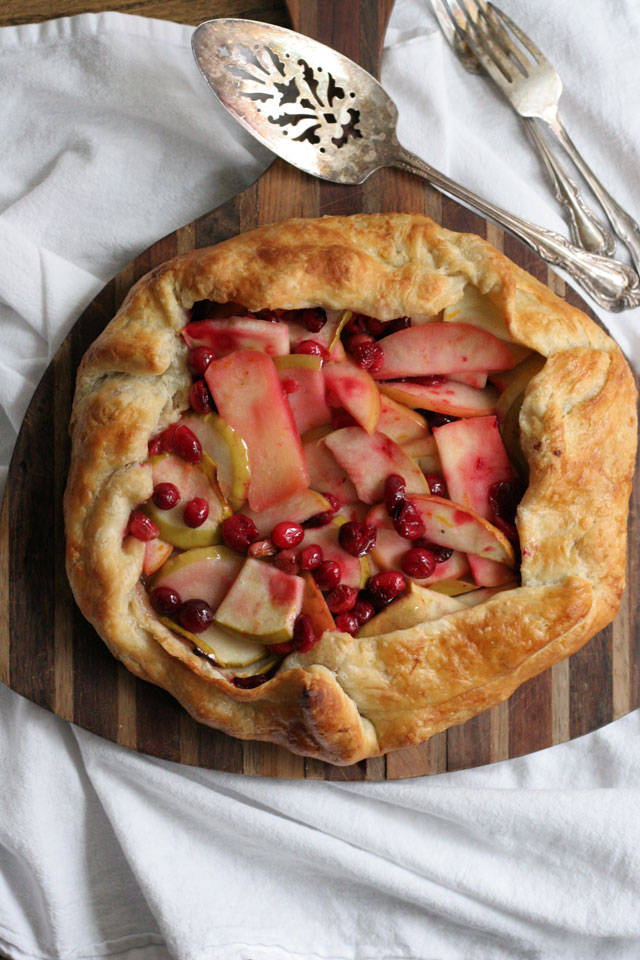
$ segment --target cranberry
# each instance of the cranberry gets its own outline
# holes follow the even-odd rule
[[[329,592],[325,598],[327,605],[332,613],[341,613],[351,611],[357,602],[358,593],[358,589],[342,584],[340,584]]]
[[[318,565],[313,571],[313,576],[318,586],[322,590],[330,590],[338,585],[341,579],[341,569],[337,561],[325,560]]]
[[[385,606],[403,593],[406,588],[407,584],[405,576],[401,572],[394,570],[388,570],[376,574],[370,578],[367,583],[367,588],[374,602],[378,605]]]
[[[301,341],[297,344],[294,350],[294,354],[302,354],[318,356],[324,361],[329,358],[329,352],[326,347],[317,341],[310,339]]]
[[[281,549],[290,548],[299,545],[304,537],[304,528],[298,523],[290,521],[281,521],[273,529],[271,535],[271,539],[275,546]]]
[[[268,539],[252,542],[248,549],[248,556],[255,558],[265,558],[272,557],[277,553],[277,549],[273,543]]]
[[[144,542],[157,538],[159,535],[159,531],[155,523],[140,510],[135,510],[131,513],[128,524],[128,531],[131,535]]]
[[[340,501],[333,494],[325,493],[324,498],[330,503],[331,509],[315,515],[304,521],[303,526],[309,528],[316,528],[325,526],[330,523],[334,515],[340,507]]]
[[[180,494],[176,485],[169,482],[162,482],[155,485],[152,497],[154,503],[160,510],[168,510],[176,506],[180,500]]]
[[[302,312],[302,323],[305,328],[311,332],[316,333],[320,331],[323,328],[327,321],[326,312],[323,308],[317,307],[316,308],[304,309]]]
[[[349,426],[359,426],[358,421],[347,411],[342,408],[337,408],[332,411],[332,428],[335,430]]]
[[[443,426],[451,422],[457,421],[459,418],[454,416],[450,416],[445,414],[439,413],[433,413],[430,418],[430,422],[432,427],[436,427]]]
[[[192,385],[189,392],[189,403],[192,409],[197,413],[203,415],[210,413],[213,409],[213,404],[211,396],[204,380],[197,380]]]
[[[441,374],[440,375],[434,374],[432,375],[428,375],[411,378],[411,382],[421,385],[430,386],[430,387],[443,385],[449,382],[449,376]]]
[[[360,346],[362,344],[374,344],[375,342],[373,337],[368,333],[363,332],[361,333],[356,333],[349,337],[346,343],[346,348],[349,353],[353,353],[356,347]]]
[[[419,539],[414,542],[414,547],[418,547],[426,550],[433,554],[434,557],[437,564],[443,563],[450,559],[453,553],[453,549],[438,545],[424,539]]]
[[[429,487],[430,494],[436,496],[447,497],[447,488],[444,479],[440,476],[436,474],[425,474],[425,478]]]
[[[304,653],[309,651],[317,641],[311,618],[306,614],[299,614],[294,623],[293,636],[292,641],[299,652]]]
[[[378,344],[365,342],[357,345],[350,351],[356,363],[359,367],[373,375],[379,372],[384,362],[384,353],[382,349]]]
[[[425,579],[433,575],[436,565],[436,558],[432,552],[424,548],[418,547],[410,548],[402,557],[401,564],[403,572],[409,576],[419,579]]]
[[[185,506],[183,516],[184,521],[187,526],[191,528],[196,528],[202,525],[206,520],[209,514],[209,505],[207,501],[199,496],[190,500]]]
[[[170,587],[161,586],[152,590],[150,594],[150,601],[153,608],[159,615],[170,617],[181,607],[182,603],[181,597],[177,591]]]
[[[346,341],[354,335],[368,332],[367,329],[367,322],[368,318],[360,314],[354,314],[347,322],[343,328],[342,333],[342,338]]]
[[[240,689],[252,689],[261,685],[271,678],[268,674],[254,674],[256,675],[245,677],[234,677],[232,681],[235,686]]]
[[[161,454],[163,451],[163,446],[162,435],[159,435],[149,440],[148,445],[148,452],[149,456],[155,456]]]
[[[173,440],[178,424],[172,424],[163,431],[162,432],[157,439],[160,441],[160,452],[167,452],[171,453],[174,452]]]
[[[410,318],[406,316],[401,316],[403,317],[394,318],[385,325],[385,335],[389,335],[412,326]]]
[[[346,552],[355,557],[361,557],[369,553],[374,546],[376,541],[377,531],[375,527],[365,525],[355,521],[345,523],[340,527],[338,537],[340,545]]]
[[[273,564],[284,572],[294,576],[299,573],[299,561],[296,551],[292,548],[282,550],[273,557]]]
[[[250,518],[240,514],[236,514],[223,521],[221,529],[222,537],[226,545],[232,549],[242,552],[246,552],[250,544],[258,538],[258,531],[256,525]]]
[[[198,377],[202,377],[210,363],[215,359],[215,354],[213,350],[205,346],[198,346],[190,351],[187,358],[187,366],[192,375]]]
[[[367,622],[374,616],[375,611],[373,606],[367,599],[359,598],[350,613],[357,619],[359,624],[361,625]]]
[[[176,454],[186,461],[192,463],[199,463],[202,457],[202,448],[200,442],[191,429],[184,424],[178,425],[173,433],[172,442],[173,449]]]
[[[178,619],[180,624],[187,630],[192,633],[202,633],[213,622],[214,616],[212,609],[207,602],[201,599],[191,599],[183,603],[178,613]]]
[[[395,474],[390,474],[385,478],[384,495],[384,500],[386,508],[391,516],[397,508],[401,507],[405,500],[405,494],[406,484],[404,479],[401,475]]]
[[[408,499],[394,510],[393,518],[394,528],[399,535],[410,540],[414,540],[423,537],[425,532],[425,526],[420,514],[414,502]]]
[[[517,507],[523,495],[524,491],[523,485],[517,481],[498,481],[491,486],[489,490],[489,503],[495,515],[508,523],[515,523]]]
[[[367,329],[372,337],[377,338],[383,336],[388,325],[387,323],[376,318],[370,317],[366,317],[365,320]]]
[[[301,570],[311,571],[317,568],[323,560],[323,550],[318,544],[309,544],[300,551],[299,556],[299,565]]]
[[[336,627],[339,630],[354,636],[360,625],[356,617],[346,611],[338,614],[335,619]]]

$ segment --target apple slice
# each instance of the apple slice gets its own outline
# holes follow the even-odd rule
[[[382,366],[375,376],[379,381],[407,377],[417,377],[474,371],[502,370],[513,366],[511,355],[503,343],[490,333],[473,326],[461,323],[451,324],[437,321],[420,326],[413,326],[389,335],[379,342],[384,355]]]
[[[203,599],[215,611],[235,580],[243,565],[244,560],[239,554],[223,545],[218,545],[187,550],[166,563],[151,583],[151,589],[158,587],[169,587],[176,590],[183,602],[192,599]]]
[[[470,592],[477,592],[478,588],[477,584],[461,579],[444,579],[432,585],[431,589],[435,591],[440,592],[452,597],[458,597]],[[466,572],[469,572],[468,563]],[[461,554],[459,556],[466,556]]]
[[[357,634],[358,638],[378,636],[395,631],[411,628],[423,622],[435,620],[464,608],[462,604],[456,599],[428,589],[411,581],[408,591],[398,599],[390,604],[361,627]]]
[[[185,326],[182,331],[183,336],[190,349],[200,346],[206,346],[214,352],[218,359],[234,351],[251,349],[262,352],[269,356],[274,357],[289,353],[289,332],[286,324],[247,317],[233,317],[224,319],[196,321]]]
[[[345,472],[325,444],[324,437],[304,444],[303,450],[309,474],[311,487],[323,493],[331,493],[342,503],[353,503],[358,500],[357,491]],[[331,435],[329,431],[325,436]]]
[[[285,321],[289,331],[289,338],[292,350],[301,342],[310,339],[322,344],[330,353],[339,340],[339,334],[345,311],[325,308],[326,322],[320,330],[316,332],[308,330],[304,325],[293,320]]]
[[[328,607],[324,596],[310,573],[303,573],[304,589],[301,613],[308,615],[311,619],[315,635],[319,640],[325,631],[331,631],[336,629],[334,619]]]
[[[438,458],[436,443],[433,435],[429,435],[422,438],[402,444],[402,448],[406,454],[416,460],[428,457],[439,463]]]
[[[301,436],[310,430],[331,423],[331,412],[325,400],[325,383],[321,358],[316,356],[291,354],[285,357],[275,358],[274,363],[291,408],[298,432]],[[315,361],[313,366],[306,361]]]
[[[482,390],[487,384],[488,376],[487,372],[477,372],[460,373],[450,374],[450,379]]]
[[[301,524],[315,515],[331,509],[330,503],[320,494],[311,489],[307,488],[296,493],[272,507],[259,512],[246,509],[242,512],[255,523],[261,538],[268,537],[276,524],[284,520]]]
[[[401,537],[396,532],[384,504],[378,504],[371,509],[367,515],[366,523],[377,528],[376,543],[371,553],[371,557],[375,565],[382,570],[392,569],[401,570],[402,556],[413,546],[412,542]],[[423,586],[435,584],[442,580],[452,581],[467,574],[470,570],[466,555],[458,551],[454,551],[446,561],[437,564],[433,573],[429,578],[414,580]]]
[[[517,363],[530,352],[528,348],[514,341],[508,332],[503,312],[490,299],[471,284],[467,284],[464,289],[463,295],[460,301],[454,305],[447,307],[443,312],[443,321],[450,323],[460,323],[473,325],[490,333],[499,338],[510,352],[513,362]]]
[[[497,594],[506,590],[516,589],[520,586],[516,581],[512,580],[504,584],[493,587],[484,587],[479,589],[475,589],[458,596],[457,599],[461,606],[468,608],[485,602]]]
[[[143,567],[143,573],[147,576],[153,575],[168,559],[171,555],[174,548],[172,544],[164,541],[159,538],[145,542],[144,548]]]
[[[414,495],[412,499],[416,505],[426,528],[425,539],[440,545],[469,554],[475,554],[514,567],[515,559],[513,547],[500,531],[484,518],[470,508],[441,497],[434,496]]]
[[[219,543],[220,539],[220,523],[231,513],[228,505],[221,500],[203,468],[204,460],[199,464],[191,464],[172,454],[163,454],[150,458],[153,486],[165,482],[173,483],[178,489],[181,499],[176,506],[168,510],[159,509],[151,498],[144,506],[144,511],[156,525],[161,539],[183,550]],[[199,527],[191,528],[184,523],[183,515],[186,502],[197,497],[206,500],[209,505],[209,516]]]
[[[502,395],[507,389],[511,389],[511,395],[503,402],[508,406],[518,394],[524,391],[529,382],[544,366],[545,358],[537,353],[531,352],[528,356],[509,370],[491,374],[490,379]]]
[[[222,493],[234,512],[238,511],[246,501],[250,479],[249,458],[246,444],[240,435],[215,412],[203,416],[193,413],[186,413],[181,420],[194,432],[200,441],[204,453],[208,454],[216,465],[217,479]]]
[[[380,415],[380,397],[376,383],[370,374],[355,364],[349,357],[341,362],[330,361],[325,364],[323,370],[326,388],[326,399],[330,407],[345,409],[367,433],[371,434],[376,430]]]
[[[246,667],[265,660],[268,654],[268,648],[261,643],[233,637],[214,623],[210,624],[202,633],[195,634],[187,630],[180,625],[164,617],[160,617],[161,622],[171,630],[192,642],[195,647],[212,657],[221,668]]]
[[[419,440],[429,436],[429,427],[425,417],[403,404],[398,403],[387,396],[380,396],[380,417],[377,428],[379,432],[383,433],[402,446],[412,441]]]
[[[248,558],[234,582],[215,613],[215,621],[220,627],[241,638],[252,637],[267,644],[283,643],[292,639],[295,620],[301,610],[304,587],[304,582],[300,577],[288,574],[260,560]]]
[[[205,373],[206,380],[220,414],[227,423],[240,434],[247,445],[251,475],[247,500],[251,509],[261,511],[309,486],[309,477],[300,440],[290,407],[284,395],[273,361],[264,354],[249,350],[235,352],[210,364]]]
[[[467,417],[484,416],[495,411],[498,399],[498,393],[492,386],[481,390],[477,389],[443,376],[437,378],[437,382],[429,384],[407,381],[390,381],[379,384],[381,393],[409,406],[457,417]]]
[[[299,548],[300,550],[309,545],[315,544],[321,547],[323,552],[323,560],[331,560],[337,562],[341,571],[341,583],[345,585],[355,587],[359,589],[364,586],[371,573],[371,569],[368,555],[357,559],[343,550],[338,541],[339,528],[346,520],[341,517],[336,517],[333,521],[324,527],[307,529],[303,540]]]
[[[373,504],[383,498],[385,479],[391,474],[398,474],[404,478],[408,494],[419,493],[428,493],[428,486],[424,476],[414,461],[404,451],[400,446],[384,434],[377,432],[371,436],[360,427],[346,427],[329,434],[323,441],[340,465],[347,473],[355,486],[359,497],[364,503]]]

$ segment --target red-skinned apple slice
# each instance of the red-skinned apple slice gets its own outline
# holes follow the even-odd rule
[[[383,498],[385,479],[391,474],[398,474],[404,478],[407,494],[420,493],[428,493],[428,486],[424,476],[415,462],[404,451],[400,446],[384,434],[377,432],[371,436],[360,427],[346,427],[329,434],[323,441],[340,465],[347,473],[356,488],[359,497],[364,503],[373,504]]]
[[[495,412],[498,398],[497,392],[492,386],[480,390],[442,376],[434,385],[408,381],[391,381],[378,384],[381,393],[409,406],[457,417],[470,417],[483,416]]]
[[[334,408],[344,408],[367,433],[371,434],[376,430],[380,415],[380,397],[376,383],[366,371],[356,365],[349,357],[348,358],[340,362],[330,361],[325,364],[323,370],[325,379],[327,404]]]
[[[333,455],[325,445],[324,440],[329,434],[305,444],[303,448],[310,479],[310,487],[322,493],[331,493],[342,503],[353,503],[358,500],[357,492],[346,473],[338,463]]]
[[[315,515],[331,509],[329,502],[319,493],[311,489],[307,488],[296,493],[272,507],[259,512],[248,509],[243,510],[243,514],[253,520],[262,539],[268,537],[276,524],[282,521],[288,521],[301,524],[306,520]]]
[[[283,500],[309,485],[309,477],[299,436],[289,405],[283,393],[276,369],[271,359],[256,351],[238,351],[211,363],[204,375],[220,414],[227,423],[241,435],[247,446],[251,473],[248,495],[249,507],[255,511],[263,510]]]
[[[207,346],[220,358],[234,351],[251,349],[260,351],[272,357],[289,354],[289,332],[286,324],[245,317],[231,317],[226,319],[197,321],[189,324],[183,328],[182,333],[187,345],[192,349],[199,346]]]
[[[403,404],[398,403],[387,396],[380,396],[380,417],[377,428],[379,432],[383,433],[402,446],[412,441],[418,440],[429,436],[429,427],[425,417]]]
[[[420,326],[413,326],[389,335],[380,341],[384,356],[383,364],[375,376],[379,381],[406,377],[416,377],[474,371],[505,370],[513,365],[511,355],[503,343],[491,334],[474,326],[459,323],[451,324],[437,321]]]
[[[378,504],[367,514],[366,523],[377,528],[376,543],[371,553],[371,557],[375,565],[382,570],[392,569],[401,570],[401,564],[402,556],[413,546],[411,542],[399,536],[396,532],[384,504]],[[446,561],[437,564],[433,573],[429,578],[414,581],[424,586],[434,584],[442,580],[456,580],[469,572],[469,564],[465,554],[455,550]]]
[[[414,495],[412,499],[421,515],[425,528],[424,538],[436,544],[469,554],[473,554],[512,566],[516,563],[513,547],[500,531],[484,518],[470,508],[441,497],[418,495]]]
[[[275,358],[274,363],[293,414],[299,435],[320,426],[330,424],[331,420],[331,412],[325,400],[325,382],[322,370],[321,358],[310,355],[300,355],[292,354],[285,357]],[[319,361],[313,366],[305,361]]]

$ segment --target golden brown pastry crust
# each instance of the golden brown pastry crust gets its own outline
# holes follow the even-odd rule
[[[215,246],[181,256],[152,271],[133,287],[115,318],[87,352],[79,369],[72,421],[72,458],[65,500],[68,575],[78,604],[112,651],[133,673],[170,691],[196,719],[240,738],[277,742],[293,751],[341,765],[416,743],[505,699],[524,681],[575,651],[616,615],[625,581],[626,522],[637,436],[635,389],[631,373],[617,345],[583,313],[567,304],[479,237],[447,231],[424,216],[398,214],[298,220],[263,227]],[[186,406],[190,383],[181,331],[193,302],[204,299],[241,302],[250,309],[322,307],[351,310],[389,320],[400,315],[432,315],[460,300],[465,284],[473,284],[501,310],[510,337],[549,359],[528,387],[520,416],[523,447],[530,464],[530,484],[517,514],[522,553],[522,587],[495,595],[490,601],[405,631],[363,639],[327,632],[310,653],[289,655],[271,680],[252,690],[239,690],[158,621],[140,584],[143,544],[123,536],[131,510],[152,494],[150,468],[145,465],[148,438],[175,420]]]

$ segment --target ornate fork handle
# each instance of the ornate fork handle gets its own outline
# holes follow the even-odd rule
[[[640,228],[638,224],[611,196],[587,164],[571,139],[557,113],[553,121],[546,121],[586,181],[603,208],[617,236],[625,243],[629,250],[636,268],[640,273]]]
[[[511,214],[453,181],[398,144],[397,148],[389,159],[389,164],[418,174],[442,191],[481,211],[523,240],[540,256],[546,261],[564,269],[587,290],[594,300],[607,310],[617,312],[640,305],[640,277],[631,267],[619,261],[591,253],[575,246],[556,233],[535,225]]]

